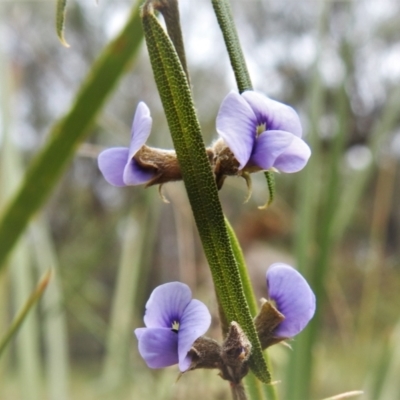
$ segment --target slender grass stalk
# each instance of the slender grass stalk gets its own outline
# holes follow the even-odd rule
[[[244,292],[253,318],[257,315],[258,311],[257,303],[251,283],[243,253],[238,240],[232,227],[226,217],[225,221],[235,257],[238,264]],[[250,373],[245,378],[246,387],[250,396],[250,399],[256,400],[265,398],[273,400],[279,398],[275,386],[271,384],[263,385]],[[272,373],[272,368],[267,351],[264,351],[264,358],[268,366],[270,373]]]
[[[310,86],[310,91],[307,97],[310,99],[309,107],[310,119],[310,130],[307,138],[313,153],[308,164],[300,175],[298,190],[299,204],[297,212],[295,246],[296,250],[297,267],[309,281],[313,277],[312,253],[316,232],[316,215],[315,211],[318,207],[320,195],[320,184],[321,180],[319,167],[320,163],[320,145],[318,135],[319,128],[318,123],[320,117],[323,113],[323,108],[325,92],[320,78],[317,59],[314,65],[313,79]],[[313,331],[309,326],[298,335],[292,345],[293,351],[290,355],[287,370],[285,398],[292,400],[302,400],[310,398],[310,393],[312,365],[312,356],[311,351],[313,344]],[[320,13],[319,38],[321,44],[327,27],[328,3],[323,3]],[[314,290],[316,288],[311,284]]]
[[[41,365],[39,343],[39,330],[36,312],[32,312],[27,315],[27,310],[23,317],[18,317],[19,325],[24,319],[24,324],[16,340],[17,364],[17,370],[22,400],[37,400],[41,399],[40,380]],[[11,103],[13,98],[13,86],[15,82],[11,73],[11,68],[5,63],[0,63],[4,86],[0,92],[2,99],[1,103],[4,108],[3,115],[7,117],[4,122],[3,139],[1,150],[0,166],[2,189],[0,193],[1,206],[11,196],[21,179],[23,173],[19,154],[11,139],[12,121]],[[33,289],[33,281],[31,260],[28,243],[24,240],[19,243],[10,261],[12,295],[15,309],[20,309],[31,294]]]
[[[126,25],[116,39],[111,42],[103,51],[89,72],[87,78],[83,83],[68,114],[52,127],[49,139],[45,146],[35,158],[28,169],[24,180],[14,196],[4,210],[0,220],[0,269],[3,268],[5,259],[21,234],[24,230],[33,214],[40,208],[47,198],[75,151],[77,146],[90,131],[95,118],[129,64],[133,59],[142,41],[142,31],[139,14],[140,1],[134,7]]]
[[[371,161],[367,167],[360,171],[355,171],[344,189],[340,199],[340,205],[337,210],[334,220],[333,235],[335,241],[341,237],[351,221],[357,207],[366,187],[372,176],[374,169],[374,163]],[[378,155],[382,144],[385,140],[390,132],[394,129],[398,120],[398,113],[400,101],[400,85],[394,88],[384,109],[381,118],[377,119],[370,132],[368,145],[373,159]]]
[[[177,247],[179,270],[179,280],[186,283],[190,287],[197,287],[196,258],[195,227],[192,222],[192,215],[190,206],[187,201],[186,194],[183,190],[177,190],[175,187],[167,190],[167,198],[171,200],[171,206],[173,209],[174,223],[176,231]]]
[[[237,84],[239,93],[253,89],[250,76],[237,32],[229,0],[212,0],[213,7],[223,36]],[[251,311],[254,317],[257,312],[257,305],[249,278],[243,254],[234,232],[227,219],[225,219],[233,250],[238,263],[245,294]],[[275,196],[275,183],[273,173],[267,170],[264,174],[266,179],[269,192],[269,198],[266,204],[260,208],[265,208],[271,204]],[[277,393],[274,387],[270,385],[264,388],[264,393],[268,399],[277,399]],[[271,369],[268,358],[267,352],[264,352],[264,357],[269,369]],[[253,383],[250,376],[247,383],[250,387]]]
[[[317,230],[317,237],[318,249],[310,281],[315,293],[317,299],[318,305],[316,312],[308,327],[309,347],[309,359],[312,367],[312,349],[317,339],[320,327],[322,324],[322,318],[326,296],[325,281],[329,272],[330,259],[334,243],[332,232],[335,212],[337,208],[340,194],[340,162],[344,149],[345,139],[347,138],[349,129],[349,110],[350,108],[344,84],[340,88],[336,99],[338,122],[338,128],[335,136],[328,166],[328,176],[325,197],[323,200],[323,214]],[[314,370],[310,367],[310,381]]]
[[[7,132],[11,129],[12,115],[12,108],[11,104],[13,100],[13,95],[12,80],[10,76],[11,69],[6,56],[5,52],[3,52],[2,41],[0,36],[0,59],[6,62],[0,62],[0,133]],[[8,328],[9,320],[9,298],[10,278],[8,273],[0,274],[0,331],[3,332]],[[0,188],[6,187],[7,183],[6,171],[5,168],[6,166],[2,159],[4,152],[4,144],[0,148],[0,174]],[[7,356],[3,356],[0,360],[0,380],[7,379],[9,367],[8,366],[9,360]],[[0,190],[0,211],[4,204],[3,204],[7,199],[7,194],[2,190]],[[0,27],[4,22],[0,15]]]
[[[224,40],[238,88],[239,94],[247,90],[253,90],[253,86],[251,80],[240,42],[233,16],[230,4],[230,0],[212,0],[212,4],[217,18],[218,23],[223,34]],[[273,201],[275,197],[275,184],[273,171],[265,171],[264,173],[267,183],[269,194],[268,200],[264,206],[260,207],[262,209],[268,207]]]
[[[168,34],[171,40],[174,45],[176,52],[179,58],[183,69],[186,75],[188,81],[190,84],[190,79],[186,60],[186,56],[183,39],[181,28],[180,24],[175,22],[180,20],[180,17],[178,4],[178,0],[157,0],[153,2],[153,4],[155,9],[161,12],[164,18]]]
[[[212,274],[218,298],[221,302],[222,308],[229,321],[237,321],[245,332],[252,345],[252,353],[249,361],[249,365],[257,376],[264,382],[270,382],[270,377],[262,353],[259,341],[243,291],[237,264],[230,243],[215,182],[207,156],[189,87],[178,57],[171,42],[156,18],[151,3],[147,2],[143,10],[142,18],[146,41],[155,78],[173,140],[189,199],[203,246]]]
[[[265,399],[265,394],[263,390],[263,385],[256,377],[252,372],[248,372],[250,373],[244,378],[245,388],[248,395],[251,400],[261,400]]]
[[[250,76],[247,67],[234,21],[229,0],[212,0],[212,4],[220,27],[221,29],[229,56],[232,68],[234,72],[236,81],[238,86],[239,93],[253,89]]]
[[[244,257],[243,253],[238,240],[232,227],[230,223],[226,217],[225,221],[233,252],[239,267],[239,271],[243,286],[243,288],[249,307],[251,313],[253,318],[257,315],[258,310],[257,303],[251,283]]]
[[[32,224],[30,231],[34,250],[36,258],[36,263],[40,274],[44,272],[47,265],[53,267],[53,275],[50,283],[42,300],[43,316],[43,325],[46,379],[48,399],[53,400],[65,400],[69,399],[69,362],[68,349],[67,324],[63,301],[62,287],[58,273],[59,269],[59,264],[52,240],[44,217],[36,219]]]
[[[397,379],[399,367],[400,347],[398,343],[398,339],[400,332],[400,319],[395,326],[389,337],[382,341],[379,356],[369,370],[366,381],[364,385],[368,400],[382,399],[383,400],[395,398],[399,392],[400,388],[398,377]]]
[[[126,228],[123,242],[122,253],[118,271],[115,293],[113,297],[111,314],[107,338],[106,351],[101,382],[105,390],[112,390],[119,387],[126,380],[129,370],[129,349],[133,338],[132,325],[133,308],[138,286],[140,285],[139,274],[141,267],[142,255],[144,251],[145,236],[143,227],[147,227],[148,214],[152,210],[144,211],[139,207],[135,206],[126,221]]]
[[[37,314],[34,310],[26,316],[24,324],[21,328],[16,340],[17,367],[19,384],[19,388],[22,400],[39,400],[43,398],[41,387],[41,381],[42,365],[40,356],[39,339],[39,323]],[[26,242],[21,242],[16,248],[10,261],[11,281],[13,292],[14,307],[18,309],[22,308],[24,303],[33,290],[33,278],[32,274],[33,270],[32,266],[30,262],[31,256]]]
[[[37,286],[23,305],[17,314],[5,335],[0,339],[0,358],[10,342],[17,333],[25,321],[27,316],[31,310],[36,304],[42,296],[50,280],[52,271],[48,270],[42,277],[39,282]]]
[[[0,332],[5,332],[8,327],[8,307],[9,292],[8,288],[9,288],[9,273],[4,273],[0,275]],[[8,377],[8,372],[9,368],[8,366],[10,362],[9,358],[7,354],[0,357],[0,380],[5,381]]]
[[[380,290],[381,276],[383,270],[385,266],[385,244],[387,243],[388,227],[393,200],[393,194],[396,184],[396,171],[397,163],[395,159],[388,157],[385,163],[379,169],[374,202],[371,225],[370,240],[364,278],[362,286],[361,300],[358,315],[357,328],[358,336],[363,343],[370,343],[376,330],[375,327],[380,326],[375,321]]]

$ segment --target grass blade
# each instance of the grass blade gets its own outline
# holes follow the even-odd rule
[[[127,219],[122,251],[113,301],[111,315],[106,347],[107,351],[103,368],[102,382],[106,385],[106,389],[113,389],[119,386],[126,379],[129,363],[129,349],[133,336],[132,326],[131,322],[134,311],[134,301],[136,297],[137,288],[140,284],[139,277],[143,251],[143,244],[146,242],[143,227],[147,225],[149,211],[139,212],[136,208]]]
[[[31,294],[19,311],[16,316],[11,325],[6,333],[0,341],[0,357],[7,346],[12,339],[16,334],[22,325],[31,309],[39,300],[43,294],[50,280],[51,276],[51,270],[48,270],[43,276],[35,289]]]
[[[136,53],[142,40],[142,31],[139,13],[139,2],[133,9],[127,23],[117,38],[106,47],[92,68],[82,86],[69,113],[56,124],[53,128],[47,144],[32,162],[23,182],[16,194],[5,209],[0,221],[0,269],[4,266],[4,262],[8,254],[25,228],[32,215],[40,208],[46,199],[73,155],[77,146],[88,133],[98,113],[117,82]]]
[[[66,400],[69,398],[68,393],[69,362],[68,353],[68,343],[66,318],[63,304],[62,291],[58,275],[59,265],[53,244],[45,220],[41,218],[36,220],[31,227],[31,235],[36,257],[36,262],[39,272],[42,273],[50,265],[53,269],[53,276],[51,281],[42,300],[43,310],[43,319],[44,347],[45,353],[46,379],[49,400]]]

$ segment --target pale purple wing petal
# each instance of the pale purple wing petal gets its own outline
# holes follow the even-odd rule
[[[275,301],[278,310],[285,316],[285,320],[278,326],[274,333],[278,337],[293,337],[303,330],[315,313],[316,302],[314,294],[307,282],[301,274],[293,268],[286,264],[281,263],[277,263],[270,266],[266,275],[269,298]]]
[[[123,180],[126,185],[137,185],[144,184],[150,181],[156,175],[156,171],[151,169],[150,168],[146,169],[142,167],[133,159],[126,164],[123,173]]]
[[[179,363],[178,362],[178,353],[177,349],[178,341],[178,334],[167,328],[139,328],[134,330],[139,342],[139,352],[142,357],[150,368],[162,368]]]
[[[134,118],[131,130],[131,140],[129,150],[129,159],[131,159],[137,152],[146,142],[150,134],[152,125],[152,119],[150,115],[150,110],[144,102],[140,102],[137,107]]]
[[[256,135],[257,123],[256,117],[252,110],[245,100],[237,92],[231,92],[226,96],[221,105],[216,120],[216,128],[218,133],[224,140],[238,161],[241,169],[246,165],[250,157],[253,147]]]
[[[295,137],[294,135],[288,132],[282,131],[266,131],[261,133],[257,139],[254,148],[250,161],[251,164],[254,164],[265,170],[267,170],[273,166],[277,158],[288,148]]]
[[[123,179],[124,170],[128,160],[128,148],[110,148],[100,153],[98,157],[98,166],[106,181],[112,185],[121,187],[126,185]]]
[[[173,321],[180,322],[185,309],[191,301],[192,296],[190,288],[185,284],[178,282],[171,282],[159,286],[155,288],[146,304],[146,310],[144,318],[145,325],[150,328],[162,327],[171,329]]]
[[[294,138],[289,147],[279,156],[277,158],[274,164],[274,167],[283,172],[288,173],[293,173],[299,171],[305,167],[311,154],[311,149],[301,138],[295,137]]]
[[[299,117],[295,110],[289,106],[271,99],[260,93],[253,91],[245,91],[242,95],[243,97],[249,104],[256,116],[258,124],[265,123],[267,124],[266,130],[280,130],[289,132],[301,138],[302,134],[302,129]]]
[[[189,304],[184,311],[180,324],[178,335],[179,336],[178,345],[179,365],[180,371],[183,372],[189,368],[191,362],[191,358],[187,354],[196,339],[203,335],[208,329],[211,323],[211,316],[209,311],[205,305],[201,301],[194,299]]]

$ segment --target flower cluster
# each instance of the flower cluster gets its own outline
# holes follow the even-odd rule
[[[253,91],[247,91],[241,94],[232,91],[224,99],[217,115],[216,128],[220,138],[207,151],[219,188],[221,187],[226,176],[233,175],[246,176],[246,174],[265,170],[277,170],[288,173],[296,172],[304,168],[311,154],[309,146],[301,139],[302,129],[298,115],[292,108]],[[145,184],[149,186],[182,179],[180,168],[174,151],[153,148],[145,145],[151,131],[152,121],[149,110],[145,103],[139,102],[132,125],[130,146],[107,149],[100,154],[98,160],[99,168],[107,182],[115,186],[123,186]]]
[[[161,368],[172,365],[178,364],[181,372],[198,368],[217,368],[221,370],[221,377],[228,376],[226,365],[229,362],[233,365],[234,361],[228,361],[224,354],[236,354],[241,363],[246,362],[250,353],[250,345],[238,325],[234,322],[222,347],[211,339],[203,337],[210,325],[211,317],[207,308],[202,302],[192,299],[191,292],[187,285],[177,282],[172,282],[157,287],[151,295],[146,305],[146,312],[144,318],[146,328],[136,328],[135,333],[139,342],[139,352],[150,368]],[[269,301],[265,301],[255,321],[256,328],[263,348],[296,335],[302,331],[313,316],[315,311],[315,297],[309,285],[299,272],[288,265],[281,263],[272,265],[267,271],[266,278]],[[231,352],[231,342],[239,346],[238,352]],[[269,304],[267,309],[264,304]],[[246,355],[241,355],[244,350]],[[229,351],[223,351],[229,347]]]
[[[222,378],[238,384],[248,372],[248,362],[251,352],[251,344],[239,325],[233,321],[222,344],[203,336],[211,324],[211,315],[203,303],[194,299],[188,286],[178,282],[171,282],[155,288],[147,302],[144,319],[145,327],[136,329],[135,333],[139,343],[139,353],[150,368],[161,368],[177,364],[181,372],[199,368],[218,368]],[[292,108],[253,91],[248,91],[241,94],[230,92],[223,101],[217,116],[216,127],[219,137],[207,151],[217,184],[221,188],[225,178],[231,175],[241,176],[248,180],[249,173],[268,170],[277,170],[289,173],[296,172],[304,168],[311,154],[310,147],[301,139],[302,129],[298,115]],[[182,179],[179,165],[175,152],[151,147],[145,145],[151,131],[152,121],[148,107],[140,101],[134,117],[129,147],[110,148],[104,151],[98,157],[99,168],[107,182],[115,186],[123,186],[144,184],[148,186]],[[266,276],[268,300],[262,299],[261,309],[254,322],[263,349],[296,335],[303,330],[315,313],[315,296],[305,279],[294,268],[278,262],[268,269]]]

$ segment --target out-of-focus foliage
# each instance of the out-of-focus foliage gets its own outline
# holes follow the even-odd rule
[[[312,356],[311,398],[321,398],[349,390],[365,389],[365,399],[395,399],[400,389],[395,373],[398,369],[398,341],[393,339],[398,331],[400,291],[400,214],[399,205],[400,107],[400,4],[394,0],[345,2],[245,1],[232,1],[234,14],[255,89],[292,105],[300,113],[306,137],[315,146],[311,169],[292,176],[276,176],[277,196],[271,208],[260,212],[256,206],[264,204],[267,191],[263,175],[255,176],[251,201],[242,205],[247,190],[241,179],[228,179],[220,194],[226,212],[239,236],[258,297],[265,296],[264,270],[274,261],[317,263],[322,246],[329,247],[325,278],[320,287],[323,299]],[[161,203],[156,188],[111,188],[98,173],[95,157],[101,147],[127,145],[132,115],[140,99],[150,106],[154,122],[150,143],[160,147],[172,146],[146,52],[143,48],[134,67],[127,71],[86,142],[79,150],[43,211],[56,252],[63,300],[60,307],[66,311],[70,365],[69,392],[72,399],[113,398],[229,398],[225,384],[211,372],[187,373],[173,386],[178,370],[149,371],[137,354],[135,339],[125,333],[142,324],[143,305],[151,289],[158,284],[178,279],[186,283],[216,313],[209,273],[200,248],[182,183],[168,184],[162,189],[170,204]],[[4,141],[5,128],[11,132],[12,140],[26,166],[47,140],[46,133],[55,121],[69,109],[72,100],[93,61],[128,16],[132,2],[69,2],[66,26],[69,50],[60,45],[54,27],[54,7],[47,2],[0,2],[0,58],[8,59],[8,73],[1,76],[0,138]],[[181,17],[193,92],[206,144],[215,138],[215,118],[221,100],[236,85],[209,0],[181,0]],[[21,366],[14,350],[0,362],[0,399],[33,399],[19,391]],[[0,337],[10,323],[13,286],[9,286],[10,271],[4,270],[0,278]],[[294,355],[287,349],[277,345],[271,351],[274,368],[273,380],[282,380],[279,390],[288,390],[287,365]],[[343,148],[334,161],[337,172],[333,220],[329,220],[332,155],[339,135],[343,133]],[[130,254],[125,235],[133,237],[140,232],[139,259]],[[61,311],[42,307],[36,317],[40,321]],[[129,301],[130,318],[119,305]],[[219,330],[215,323],[209,335],[218,338]],[[329,223],[333,232],[326,237],[324,221]],[[137,273],[127,270],[130,256]],[[43,351],[48,351],[49,342],[43,338]],[[123,276],[135,283],[125,286]],[[11,90],[4,91],[5,83],[11,84]],[[48,362],[40,358],[41,369]],[[355,188],[361,182],[359,197]],[[10,111],[5,116],[6,102]],[[41,381],[39,390],[46,391]],[[302,333],[296,342],[302,343]]]

